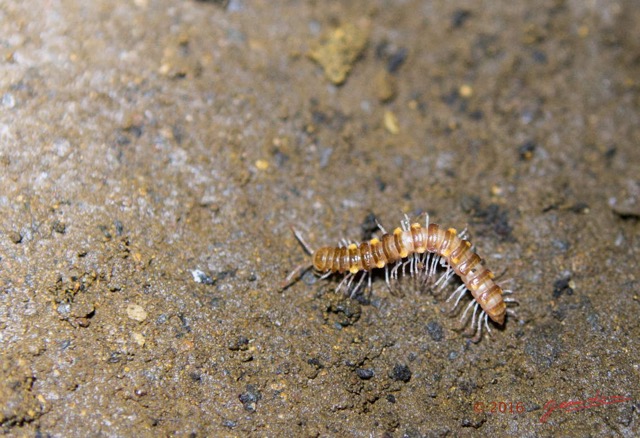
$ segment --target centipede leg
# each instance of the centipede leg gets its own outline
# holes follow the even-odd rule
[[[357,274],[353,274],[349,273],[348,275],[347,273],[348,280],[346,284],[346,292],[348,293],[350,289],[351,291],[352,284]]]
[[[466,315],[470,308],[475,304],[477,310],[478,303],[477,302],[472,300],[467,306],[460,319],[461,322],[464,322],[466,319]],[[475,311],[474,312],[475,314]]]
[[[446,301],[446,303],[447,303],[453,299],[456,295],[459,295],[450,311],[450,313],[454,313],[462,297],[465,295],[466,291],[466,285],[463,284],[457,288]]]
[[[517,305],[519,306],[519,302],[514,298],[507,297],[503,297],[503,301],[508,305],[510,304]],[[508,308],[507,307],[506,312],[507,314],[514,317],[515,318],[520,318],[517,314],[514,309]],[[512,293],[512,291],[508,291],[508,295]],[[503,291],[503,293],[507,294],[507,291]]]
[[[479,342],[482,336],[482,320],[481,322],[483,312],[481,312],[478,317],[477,320],[477,327],[478,325],[476,332],[474,336],[471,340],[474,344],[475,343]],[[475,313],[474,316],[475,318]]]
[[[414,277],[414,264],[415,264],[414,260],[416,256],[416,254],[413,254],[409,255],[407,262],[409,266],[409,275],[412,277]]]
[[[405,274],[405,270],[406,266],[410,264],[411,262],[411,258],[405,262],[402,263],[402,275],[403,277],[407,274]]]
[[[426,286],[429,280],[429,264],[431,260],[431,253],[425,252],[427,253],[422,254],[420,261],[422,265],[421,270],[422,272],[418,275],[420,275],[422,280],[421,284],[423,287]]]
[[[519,318],[519,317],[517,313],[514,309],[508,309],[510,308],[506,309],[506,313],[511,316],[515,318]]]
[[[339,283],[335,290],[336,292],[340,291],[345,284],[349,284],[352,278],[352,274],[346,274]],[[348,291],[348,286],[347,289]]]
[[[512,278],[509,278],[505,279],[500,279],[500,281],[499,282],[501,287],[505,286],[506,285],[514,283],[514,279]]]
[[[434,254],[431,259],[431,263],[429,264],[428,273],[427,272],[425,283],[429,282],[430,283],[433,278],[434,278],[438,261],[439,258],[440,257]]]
[[[361,276],[360,280],[358,282],[355,287],[350,294],[350,298],[353,298],[357,293],[364,280],[365,277],[369,275],[369,273],[365,271],[364,271]]]
[[[475,303],[474,308],[471,319],[472,323],[471,328],[474,329],[476,321],[475,322],[478,307],[478,303],[476,301],[476,305]]]
[[[487,330],[487,332],[490,336],[491,333],[491,330],[489,325],[488,322],[488,315],[487,313],[483,311],[482,313],[484,314],[484,324]]]
[[[397,280],[398,278],[398,270],[402,263],[401,261],[397,261],[391,270],[391,277],[393,280]]]
[[[438,279],[434,285],[434,287],[436,286],[440,286],[437,291],[440,291],[445,287],[449,280],[454,274],[455,273],[449,264],[446,264],[447,268],[446,272]]]
[[[404,263],[400,260],[398,260],[390,270],[390,275],[392,280],[395,280],[395,284],[398,285],[398,271],[400,267]],[[402,296],[404,295],[401,290],[398,286],[394,287],[392,287],[389,283],[389,288],[392,295],[397,296]]]
[[[410,224],[411,222],[409,216],[406,214],[404,214],[404,218],[405,219],[401,220],[401,227],[403,231],[408,231],[410,228]]]
[[[382,226],[376,218],[375,221],[376,224],[380,230],[383,234],[388,234],[384,227]]]
[[[389,269],[388,265],[386,265],[384,266],[385,272],[385,281],[388,289],[391,291],[391,286],[389,278]]]

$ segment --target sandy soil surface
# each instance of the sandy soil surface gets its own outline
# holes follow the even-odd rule
[[[178,0],[0,1],[0,430],[12,436],[508,436],[640,436],[639,270],[640,224],[640,11],[635,0],[503,2],[369,1],[200,1]],[[393,295],[378,276],[370,293],[350,298],[336,290],[339,277],[319,281],[309,274],[282,292],[279,283],[306,255],[288,228],[294,224],[313,247],[369,238],[377,220],[390,228],[425,211],[441,226],[469,229],[470,239],[499,279],[512,279],[517,313],[476,344],[456,329],[461,313],[448,316],[446,298],[460,282],[454,278],[441,296],[405,277],[394,283]]]

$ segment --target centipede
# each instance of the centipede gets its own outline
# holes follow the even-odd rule
[[[453,228],[446,228],[429,221],[429,215],[425,214],[425,223],[412,222],[406,214],[400,225],[389,234],[378,222],[381,235],[362,242],[343,240],[336,246],[324,246],[314,250],[304,239],[299,231],[292,227],[292,233],[311,257],[307,262],[296,267],[283,281],[281,288],[285,289],[299,279],[303,273],[310,270],[321,279],[334,275],[344,276],[335,290],[345,289],[353,298],[364,285],[371,290],[372,272],[384,269],[386,285],[391,289],[391,283],[406,274],[419,279],[422,284],[441,291],[455,274],[460,278],[462,284],[453,291],[446,301],[455,301],[449,313],[455,313],[463,297],[469,292],[472,298],[462,314],[461,323],[465,322],[471,308],[471,332],[475,334],[472,342],[478,342],[482,337],[482,326],[490,333],[489,319],[498,326],[504,326],[506,315],[512,313],[506,304],[518,302],[505,296],[511,294],[512,290],[504,289],[494,280],[495,276],[476,252],[467,237],[466,229],[460,234]],[[440,266],[445,270],[438,278],[437,272]]]

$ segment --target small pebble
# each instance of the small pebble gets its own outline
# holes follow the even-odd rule
[[[136,332],[132,332],[132,337],[134,341],[138,346],[142,347],[144,346],[146,341],[144,336],[140,333]]]
[[[408,366],[401,364],[395,365],[391,374],[392,379],[397,381],[408,382],[411,378],[412,374]]]
[[[265,160],[261,159],[260,159],[255,162],[255,165],[258,170],[267,170],[269,167],[269,162]]]
[[[146,320],[148,315],[144,308],[142,306],[135,304],[129,304],[126,308],[126,313],[129,318],[139,322],[142,322]]]
[[[15,244],[19,244],[22,240],[22,236],[19,232],[13,231],[9,231],[8,234],[9,239]]]
[[[432,339],[437,342],[441,341],[443,338],[443,329],[441,325],[434,321],[427,323],[427,331]]]
[[[473,90],[471,86],[467,84],[464,84],[460,86],[459,90],[458,90],[461,97],[466,98],[470,98],[473,94]]]
[[[374,86],[377,97],[379,101],[385,103],[390,101],[394,99],[397,93],[397,87],[394,78],[390,74],[383,70],[375,76],[374,81]]]
[[[212,285],[215,283],[215,279],[198,269],[196,269],[191,271],[193,278],[195,282],[207,285]]]
[[[394,113],[390,111],[386,110],[384,114],[384,126],[386,130],[392,134],[397,134],[399,133],[399,129],[398,120]]]
[[[15,107],[16,103],[15,97],[10,93],[5,93],[2,97],[2,105],[6,108],[10,109]]]
[[[373,369],[368,369],[358,368],[357,370],[356,368],[356,373],[359,378],[363,380],[368,380],[374,377],[374,373]]]

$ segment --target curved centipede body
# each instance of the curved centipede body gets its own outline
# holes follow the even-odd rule
[[[311,255],[311,265],[303,265],[290,274],[284,282],[289,285],[292,278],[310,267],[323,278],[335,273],[344,275],[349,288],[355,276],[362,272],[362,277],[353,290],[353,296],[366,276],[371,283],[371,270],[384,268],[389,285],[389,268],[392,264],[391,277],[396,278],[399,269],[409,265],[411,275],[423,278],[424,282],[433,279],[438,262],[448,270],[434,283],[443,287],[455,273],[459,276],[463,284],[449,297],[448,301],[457,296],[454,309],[468,289],[473,298],[463,315],[463,320],[473,305],[472,328],[477,324],[476,341],[480,339],[482,322],[489,332],[488,318],[500,326],[504,324],[507,308],[503,293],[511,293],[502,289],[494,280],[494,274],[486,267],[478,254],[473,250],[470,242],[460,235],[452,228],[444,228],[434,223],[429,224],[429,218],[427,214],[425,226],[418,223],[411,223],[406,216],[401,226],[389,234],[380,226],[383,233],[380,237],[359,243],[345,243],[338,246],[325,246],[313,251],[294,229],[294,234]],[[481,309],[476,319],[477,307]]]

